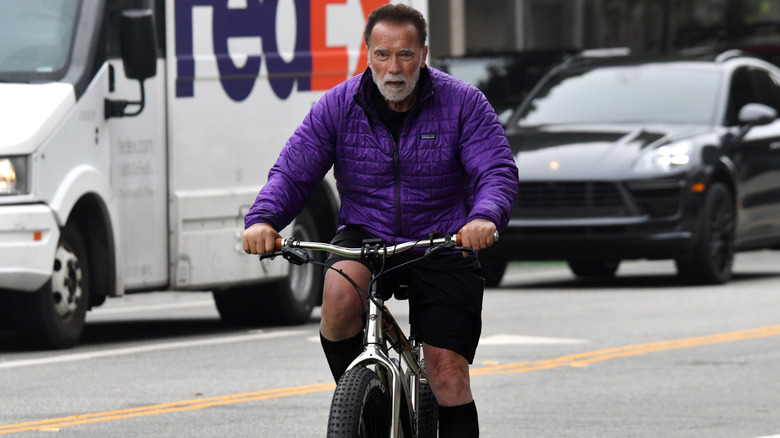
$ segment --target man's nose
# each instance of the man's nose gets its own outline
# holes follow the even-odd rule
[[[401,63],[398,57],[391,57],[390,62],[388,68],[389,73],[393,74],[397,74],[401,72],[402,71],[401,64]]]

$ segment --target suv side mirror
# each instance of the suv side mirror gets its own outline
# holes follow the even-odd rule
[[[120,21],[120,45],[124,70],[127,78],[139,81],[141,97],[139,101],[128,101],[122,100],[114,101],[105,99],[105,118],[135,116],[143,111],[145,104],[145,91],[143,82],[147,79],[156,75],[157,56],[154,18],[151,10],[145,9],[143,10],[131,10],[123,11]],[[136,105],[140,108],[131,113],[126,112],[127,105]]]
[[[754,126],[765,125],[771,123],[777,118],[778,114],[775,109],[766,105],[757,103],[749,103],[741,108],[738,115],[738,122],[742,125]]]

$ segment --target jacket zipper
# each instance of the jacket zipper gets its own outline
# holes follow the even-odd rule
[[[396,235],[401,236],[403,228],[401,209],[402,205],[401,200],[401,186],[400,157],[399,152],[401,140],[403,136],[404,128],[407,124],[410,117],[414,113],[418,112],[418,108],[434,94],[431,92],[422,99],[417,102],[404,121],[399,132],[399,137],[398,141],[393,140],[393,160],[394,170],[395,192],[396,224]],[[374,127],[371,121],[374,116],[372,111],[359,99],[356,93],[352,99],[366,114],[373,132]],[[392,140],[392,135],[386,127],[381,123],[379,123],[387,132]]]
[[[395,193],[396,223],[396,235],[401,235],[402,228],[401,213],[401,196],[400,173],[400,158],[399,154],[400,140],[400,132],[399,135],[399,140],[395,141],[387,128],[381,122],[377,124],[383,128],[391,139],[393,146],[393,163],[394,171]],[[372,132],[376,132],[372,122],[373,117],[376,117],[372,111],[355,95],[353,99],[358,106],[366,113]],[[389,244],[393,244],[394,242],[389,242]]]
[[[398,142],[394,142],[395,148],[393,154],[395,177],[395,187],[396,221],[396,235],[401,236],[402,234],[402,226],[401,203],[400,161],[399,159],[400,133]]]
[[[430,92],[415,104],[404,120],[400,129],[398,141],[394,142],[395,147],[394,152],[395,187],[396,215],[396,235],[402,236],[403,226],[401,211],[402,204],[401,199],[401,183],[400,160],[399,151],[402,138],[403,140],[404,129],[408,124],[409,119],[419,113],[419,109],[425,101],[429,100],[434,92]]]

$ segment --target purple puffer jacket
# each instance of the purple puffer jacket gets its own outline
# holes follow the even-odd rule
[[[518,183],[517,169],[504,132],[493,109],[477,89],[430,66],[421,70],[418,100],[404,122],[398,144],[379,119],[371,103],[373,81],[370,70],[331,89],[317,102],[289,140],[269,174],[269,178],[245,218],[245,226],[258,222],[268,222],[278,231],[288,225],[303,208],[316,187],[333,165],[340,200],[339,225],[357,225],[372,235],[392,243],[423,238],[431,231],[454,233],[471,220],[481,218],[494,222],[499,230],[507,226]]]

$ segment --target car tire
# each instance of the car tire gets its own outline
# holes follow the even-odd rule
[[[89,270],[87,254],[80,232],[72,223],[62,229],[55,255],[51,279],[40,289],[32,293],[20,292],[14,293],[14,320],[16,329],[24,340],[32,347],[44,349],[62,349],[74,347],[81,337],[85,324],[85,317],[89,306],[90,292]]]
[[[722,183],[713,183],[706,193],[703,207],[700,214],[699,230],[694,250],[690,257],[675,260],[679,278],[686,284],[724,284],[731,278],[733,260],[735,251],[736,211],[733,198],[727,187]]]
[[[222,320],[228,325],[246,327],[258,326],[303,324],[309,321],[313,309],[317,304],[321,296],[323,279],[322,268],[317,265],[307,263],[300,266],[289,264],[289,273],[284,279],[270,283],[232,288],[213,292],[214,301]],[[293,228],[292,234],[296,239],[308,241],[322,241],[317,225],[310,211],[305,209],[296,219]],[[309,256],[324,261],[325,254],[321,252],[309,252]]]
[[[612,277],[616,273],[621,261],[612,259],[571,259],[567,261],[570,270],[578,277],[584,278],[601,277]]]

